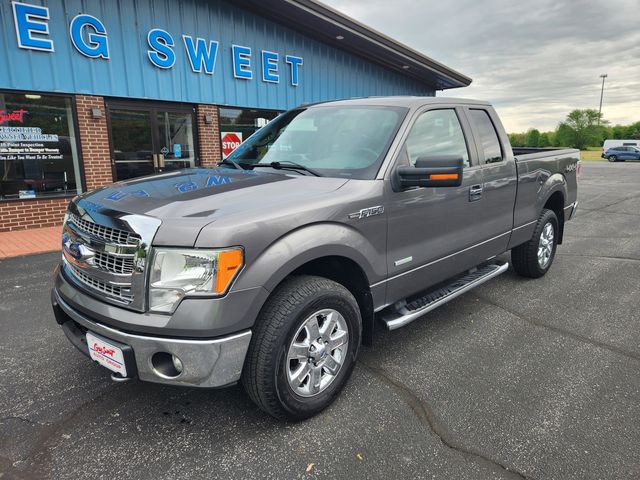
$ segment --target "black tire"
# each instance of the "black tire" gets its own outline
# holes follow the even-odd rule
[[[544,276],[550,268],[553,262],[556,253],[559,230],[559,223],[555,213],[551,210],[543,209],[537,223],[532,236],[529,241],[516,247],[511,250],[511,256],[513,268],[519,275],[531,278],[538,278]],[[548,223],[552,223],[554,236],[552,248],[550,256],[546,265],[541,266],[538,258],[538,251],[540,239],[544,228]]]
[[[617,157],[615,155],[611,155],[608,157],[608,161],[614,163],[612,162],[617,162]]]
[[[339,394],[352,372],[360,345],[362,330],[361,314],[355,298],[344,286],[326,278],[304,275],[292,277],[284,281],[272,294],[261,311],[255,324],[242,375],[242,383],[245,390],[256,405],[267,413],[278,419],[285,420],[301,420],[315,415],[330,405]],[[326,389],[310,397],[300,396],[289,386],[287,352],[295,334],[303,323],[317,311],[328,308],[335,310],[342,315],[348,327],[347,351],[340,369]]]

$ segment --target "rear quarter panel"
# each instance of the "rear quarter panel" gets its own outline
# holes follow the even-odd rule
[[[516,246],[530,239],[535,227],[535,223],[549,198],[556,192],[560,192],[563,197],[564,208],[577,200],[577,165],[580,158],[578,150],[572,149],[565,150],[553,150],[517,156],[516,161],[518,176],[518,187],[514,213],[514,229],[509,247]]]

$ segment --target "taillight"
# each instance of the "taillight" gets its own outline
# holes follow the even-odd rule
[[[576,170],[576,181],[580,181],[582,163],[581,163],[580,159],[577,163]]]

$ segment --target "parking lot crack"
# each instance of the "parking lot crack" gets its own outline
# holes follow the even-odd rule
[[[620,212],[605,212],[605,208],[606,209],[624,202],[630,200],[640,198],[640,195],[632,195],[620,199],[615,201],[611,203],[595,209],[580,208],[581,211],[592,212],[596,212],[613,213],[615,214]],[[630,215],[636,215],[634,214],[627,214]]]
[[[602,255],[584,254],[558,252],[555,254],[559,256],[576,257],[580,257],[595,258],[615,260],[629,261],[640,262],[640,258],[627,257],[613,256]]]
[[[8,416],[0,418],[0,423],[4,423],[4,422],[13,420],[37,426],[47,426],[51,424],[47,422],[42,422],[34,421],[24,417],[18,416]]]
[[[487,298],[476,294],[476,298],[487,304],[504,311],[526,323],[530,324],[536,327],[543,328],[558,334],[571,338],[580,342],[589,344],[594,346],[636,361],[640,361],[640,354],[632,352],[614,345],[608,344],[568,330],[542,322],[536,319],[532,319],[511,310]]]
[[[605,210],[597,209],[592,209],[580,208],[581,213],[582,212],[593,212],[610,213],[618,215],[623,215],[636,217],[640,217],[640,215],[638,214],[626,212],[609,212]],[[602,207],[605,208],[609,208],[607,207]]]
[[[383,369],[364,362],[358,362],[378,379],[398,394],[414,413],[420,422],[432,432],[446,447],[473,459],[493,469],[501,472],[512,478],[523,480],[529,480],[530,478],[515,470],[505,465],[499,461],[484,454],[471,447],[467,447],[453,437],[452,433],[438,419],[430,405],[416,394],[410,388],[394,378]]]
[[[16,478],[39,478],[39,473],[32,471],[34,467],[44,469],[48,449],[52,446],[50,442],[55,439],[60,432],[68,429],[76,418],[86,411],[87,407],[94,405],[100,402],[107,396],[113,393],[116,387],[107,390],[83,403],[79,405],[62,418],[54,422],[48,423],[37,423],[23,417],[15,416],[4,417],[2,420],[9,419],[15,419],[35,425],[40,425],[44,427],[29,446],[28,451],[23,457],[19,459],[19,463],[25,465],[29,462],[43,455],[45,458],[40,461],[37,465],[26,466],[25,470],[14,470],[7,473],[16,474]]]

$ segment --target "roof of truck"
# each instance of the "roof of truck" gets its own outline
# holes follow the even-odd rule
[[[478,105],[490,105],[489,102],[477,100],[446,97],[407,96],[389,96],[385,97],[366,97],[332,101],[319,103],[305,106],[332,105],[374,105],[381,106],[416,107],[429,104]]]

